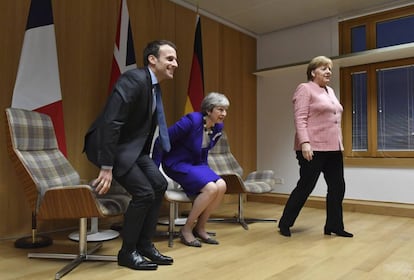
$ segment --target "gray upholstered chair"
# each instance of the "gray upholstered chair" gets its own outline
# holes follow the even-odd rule
[[[98,198],[92,188],[86,184],[81,184],[79,175],[58,148],[57,142],[52,122],[49,116],[37,112],[13,108],[8,108],[5,113],[8,126],[8,151],[23,188],[32,211],[39,220],[66,219],[79,219],[79,233],[78,254],[50,253],[29,253],[28,258],[46,258],[69,259],[73,260],[55,274],[55,279],[59,279],[76,267],[83,261],[117,261],[117,256],[101,255],[93,255],[101,247],[103,243],[96,243],[94,247],[88,250],[87,245],[87,219],[94,217],[101,218],[123,214],[130,199],[127,195],[112,193]]]
[[[252,218],[246,219],[244,216],[243,200],[245,194],[261,194],[271,192],[275,185],[280,182],[280,179],[276,177],[273,170],[269,170],[255,171],[251,173],[243,181],[243,169],[231,152],[228,142],[227,136],[224,131],[216,145],[210,150],[208,157],[209,166],[216,172],[226,181],[227,188],[226,194],[238,194],[238,211],[235,217],[230,219],[209,219],[212,221],[234,222],[239,223],[247,230],[249,222],[276,222],[276,219]]]

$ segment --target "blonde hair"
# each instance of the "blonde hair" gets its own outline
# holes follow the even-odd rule
[[[318,57],[314,57],[309,63],[307,69],[307,77],[308,81],[312,81],[314,77],[313,78],[312,71],[321,66],[324,66],[329,65],[332,69],[333,64],[331,59],[325,56],[316,56]]]

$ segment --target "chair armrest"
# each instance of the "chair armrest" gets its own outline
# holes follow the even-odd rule
[[[80,217],[90,218],[91,217],[105,217],[105,215],[101,209],[99,204],[91,187],[87,185],[76,185],[74,186],[67,186],[51,188],[46,191],[43,196],[38,213],[39,219],[77,219]]]
[[[87,185],[92,189],[92,193],[94,194],[98,201],[100,208],[104,215],[109,216],[113,216],[120,215],[126,212],[128,206],[131,199],[131,196],[127,190],[120,184],[114,179],[112,179],[111,187],[110,187],[108,192],[104,194],[100,194],[95,191],[95,187],[92,186],[92,184],[95,179],[85,182],[86,186]]]
[[[228,173],[226,174],[220,174],[220,176],[226,183],[227,188],[226,193],[227,194],[236,194],[245,193],[246,189],[243,181],[239,174],[235,173]]]
[[[125,195],[130,196],[127,190],[114,179],[112,179],[111,187],[109,189],[107,193],[102,195],[96,194],[95,195],[99,198],[104,198],[105,196],[114,194],[115,195],[121,194]],[[95,179],[89,180],[84,179],[80,179],[80,184],[85,185],[89,185],[92,189],[96,188],[92,186],[92,184]]]

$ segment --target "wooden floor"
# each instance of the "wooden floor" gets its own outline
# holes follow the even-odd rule
[[[135,271],[118,266],[115,262],[84,262],[62,279],[130,280],[135,279],[255,279],[309,279],[313,280],[336,279],[356,280],[361,279],[414,279],[414,220],[410,218],[396,217],[348,212],[344,213],[346,229],[356,235],[353,239],[322,235],[325,212],[319,209],[304,208],[292,230],[292,238],[279,236],[276,223],[252,223],[247,231],[237,224],[221,223],[209,223],[209,230],[217,233],[217,239],[222,243],[217,246],[207,244],[200,248],[186,247],[177,240],[172,248],[167,247],[167,240],[162,238],[155,241],[156,246],[161,252],[174,258],[175,262],[172,266],[159,266],[158,271]],[[68,262],[64,260],[34,259],[27,259],[27,250],[14,248],[13,240],[0,242],[0,280],[11,279],[53,279],[56,272]],[[268,217],[279,218],[283,206],[266,203],[250,202],[246,204],[246,217]],[[45,252],[76,252],[76,243],[67,239],[66,233],[58,233],[53,235],[55,245],[37,250]],[[121,243],[120,239],[105,242],[99,253],[108,254],[117,254]],[[220,212],[232,215],[237,206],[233,204],[226,204],[221,207]],[[166,228],[160,225],[159,229]]]

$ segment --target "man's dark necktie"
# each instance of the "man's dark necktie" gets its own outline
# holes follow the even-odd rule
[[[161,89],[159,84],[154,85],[154,89],[156,97],[156,110],[157,118],[159,129],[159,136],[161,145],[164,151],[169,152],[171,147],[168,132],[167,126],[165,118],[162,100],[161,95]]]

